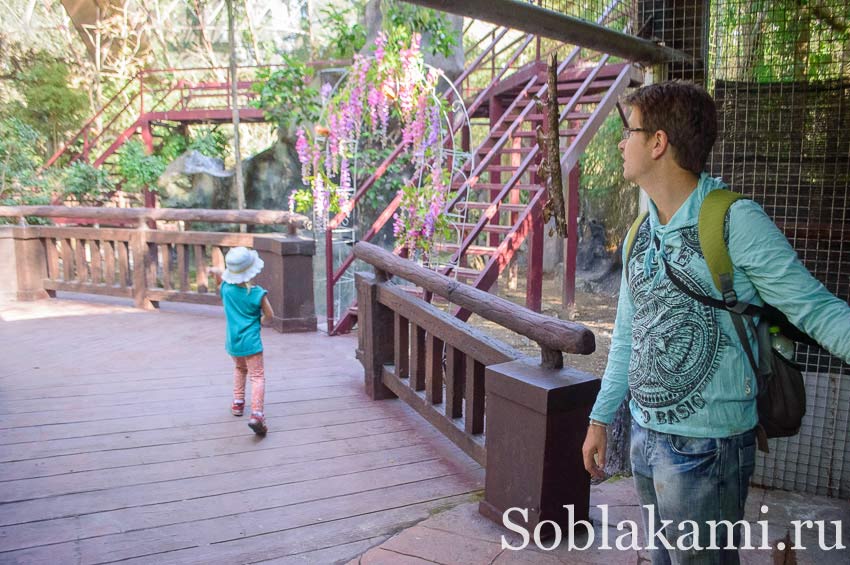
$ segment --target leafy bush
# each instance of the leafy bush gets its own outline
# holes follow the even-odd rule
[[[83,117],[88,111],[88,99],[84,92],[69,87],[69,67],[65,62],[43,55],[37,57],[32,66],[15,73],[16,87],[26,103],[17,111],[22,120],[30,125],[56,144],[65,133],[80,126]]]
[[[39,149],[43,147],[44,140],[40,133],[17,117],[8,117],[0,121],[0,197],[4,197],[14,180],[24,185],[30,184],[36,175],[42,159]]]
[[[147,155],[143,144],[137,140],[130,140],[118,152],[118,158],[117,175],[123,180],[122,189],[127,192],[138,192],[145,188],[153,191],[157,190],[156,182],[165,170],[166,164],[164,159],[157,155]]]
[[[216,128],[202,128],[197,135],[193,135],[188,145],[188,149],[195,150],[208,157],[224,159],[228,149],[228,141],[226,135],[220,130]]]
[[[428,36],[429,40],[426,49],[432,55],[442,55],[448,57],[458,42],[446,16],[440,12],[430,9],[394,0],[384,0],[385,14],[384,28],[391,37],[400,39],[404,44],[408,44],[414,33],[420,33]]]
[[[156,148],[155,153],[159,156],[167,163],[172,161],[184,153],[188,149],[189,143],[186,137],[177,130],[172,128],[168,128],[167,132],[159,146]]]
[[[64,198],[70,197],[82,204],[91,204],[103,200],[115,187],[106,170],[98,169],[87,163],[77,161],[64,170],[63,193]]]
[[[588,146],[580,161],[581,173],[580,187],[581,195],[581,218],[592,218],[602,220],[606,229],[606,237],[610,247],[615,246],[623,236],[637,213],[637,189],[623,178],[623,160],[617,145],[621,139],[622,122],[617,113],[613,113],[606,120]]]
[[[349,58],[362,49],[366,40],[366,30],[359,22],[349,26],[348,17],[354,8],[338,10],[332,7],[322,9],[320,13],[324,16],[325,20],[322,24],[330,30],[330,45],[335,55],[340,58]]]
[[[291,54],[281,54],[283,67],[272,70],[266,68],[258,69],[257,80],[253,87],[254,92],[259,94],[258,99],[252,101],[252,105],[263,110],[268,120],[285,130],[306,124],[313,124],[318,120],[321,110],[321,103],[318,90],[309,86],[314,71]]]

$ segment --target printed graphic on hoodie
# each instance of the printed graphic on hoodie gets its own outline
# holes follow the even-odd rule
[[[638,233],[629,265],[629,287],[635,308],[632,329],[632,350],[629,369],[629,385],[633,398],[641,409],[644,423],[670,424],[677,423],[704,409],[707,404],[701,394],[716,373],[721,349],[728,345],[717,320],[717,310],[696,301],[677,289],[667,276],[657,274],[663,260],[658,256],[650,263],[648,274],[645,267],[646,253],[659,256],[658,241],[653,250],[649,251],[650,239],[649,222],[645,222]],[[666,268],[674,270],[676,275],[695,293],[710,294],[710,290],[687,269],[692,259],[701,257],[697,228],[694,226],[680,230],[682,246],[674,256],[665,258]]]

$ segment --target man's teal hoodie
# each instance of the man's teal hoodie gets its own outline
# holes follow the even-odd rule
[[[695,190],[665,226],[660,223],[656,206],[650,201],[649,218],[639,230],[622,282],[608,362],[591,418],[609,424],[629,389],[631,393],[630,412],[640,425],[661,432],[696,437],[725,437],[751,430],[757,422],[755,377],[727,312],[705,306],[679,291],[667,276],[669,268],[694,292],[719,298],[700,248],[697,229],[699,209],[709,191],[727,187],[719,180],[703,173]],[[726,229],[728,247],[734,267],[734,287],[740,301],[761,305],[764,300],[784,312],[790,321],[835,355],[850,363],[850,306],[833,295],[804,268],[788,241],[759,205],[749,200],[738,200],[730,209]],[[757,352],[755,341],[750,335],[753,352]]]

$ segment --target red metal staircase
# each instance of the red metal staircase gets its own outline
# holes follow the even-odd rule
[[[143,70],[130,80],[67,142],[44,164],[48,168],[61,159],[69,163],[81,160],[100,168],[124,143],[139,133],[148,151],[153,151],[154,136],[153,125],[183,127],[194,124],[212,124],[231,123],[233,118],[230,83],[227,79],[228,68]],[[238,69],[236,103],[241,123],[266,121],[263,110],[251,106],[251,102],[256,95],[252,90],[257,70],[268,67],[245,66]],[[309,64],[315,68],[348,64],[344,61],[322,61]]]
[[[448,210],[465,212],[466,221],[454,224],[463,234],[462,244],[440,246],[452,253],[445,275],[456,269],[459,279],[481,289],[488,290],[507,266],[526,238],[535,235],[530,247],[528,273],[529,285],[528,306],[539,311],[542,279],[542,209],[548,196],[537,174],[540,150],[537,144],[536,128],[544,125],[545,116],[539,112],[534,100],[549,96],[546,80],[546,65],[537,63],[495,90],[487,105],[477,109],[475,116],[490,117],[491,134],[476,151],[481,158],[468,180],[455,184],[459,194],[449,203]],[[640,84],[643,76],[630,64],[609,64],[605,55],[595,66],[588,68],[574,66],[573,57],[567,58],[558,68],[558,99],[560,112],[561,165],[565,175],[573,171],[591,139],[627,88]],[[573,228],[567,239],[576,242],[577,188],[574,177],[567,200],[572,207],[568,214],[568,224]],[[471,268],[468,259],[473,254],[486,258],[483,268]]]

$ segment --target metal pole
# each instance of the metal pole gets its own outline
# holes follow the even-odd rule
[[[608,28],[522,1],[512,0],[467,0],[460,2],[449,0],[403,0],[407,2],[442,11],[489,22],[598,51],[633,61],[650,62],[678,61],[687,62],[692,61],[692,57],[678,50],[656,44],[650,41],[612,30]]]

